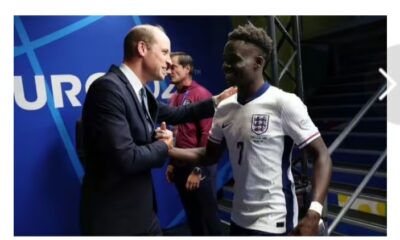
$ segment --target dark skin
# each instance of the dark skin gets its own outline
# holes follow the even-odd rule
[[[244,99],[248,99],[255,94],[258,89],[264,84],[263,73],[263,69],[266,62],[262,50],[253,44],[238,40],[233,40],[226,43],[223,56],[224,59],[223,68],[228,84],[238,87],[238,97]],[[326,196],[331,175],[332,163],[326,146],[322,138],[319,137],[306,146],[304,149],[315,157],[313,180],[313,192],[314,194],[313,201],[319,201],[322,205]],[[215,164],[221,157],[227,147],[225,143],[218,144],[208,141],[206,148],[180,149],[174,148],[170,150],[170,156],[178,160],[204,165],[208,165]],[[294,235],[307,236],[318,235],[319,231],[318,227],[320,216],[317,212],[309,209],[305,216],[293,230],[288,235]]]

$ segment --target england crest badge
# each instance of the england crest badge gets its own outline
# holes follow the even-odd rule
[[[268,128],[269,120],[269,115],[265,114],[253,114],[252,117],[251,129],[255,134],[260,135],[266,132]]]
[[[191,100],[186,98],[183,100],[183,101],[182,105],[186,105],[191,104]]]

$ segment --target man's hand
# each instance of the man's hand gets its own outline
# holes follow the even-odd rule
[[[158,127],[155,131],[156,134],[155,137],[158,140],[164,141],[167,145],[169,149],[172,149],[173,147],[173,135],[171,131],[166,128],[166,123],[164,122],[162,122],[160,127]]]
[[[174,174],[174,167],[173,165],[169,165],[168,164],[167,169],[165,173],[166,178],[168,182],[168,183],[172,183],[173,182]]]
[[[289,236],[318,236],[319,234],[319,224],[320,216],[317,212],[310,210],[306,213],[305,217],[299,222],[299,223],[289,234]]]
[[[231,87],[227,89],[226,89],[218,95],[214,96],[213,95],[214,106],[217,107],[221,101],[231,96],[236,93],[237,93],[237,87]]]
[[[186,185],[185,184],[187,190],[191,191],[192,190],[198,189],[200,187],[201,177],[203,175],[199,174],[192,173],[188,176],[187,180]]]

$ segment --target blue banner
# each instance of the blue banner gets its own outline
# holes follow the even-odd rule
[[[15,16],[14,21],[14,178],[14,232],[16,236],[33,235],[79,235],[79,215],[80,185],[84,173],[75,149],[75,123],[80,117],[87,89],[94,80],[106,72],[111,64],[118,64],[122,63],[123,47],[123,40],[127,32],[135,25],[145,23],[161,25],[170,37],[173,51],[185,51],[192,55],[195,61],[196,69],[194,79],[207,88],[215,95],[227,87],[221,70],[223,49],[228,33],[231,29],[231,18],[222,16],[203,17],[199,16],[79,16]],[[167,183],[164,176],[165,168],[153,170],[153,175],[157,196],[160,222],[163,228],[169,228],[184,221],[184,213],[174,186]],[[167,102],[175,89],[167,80],[149,85],[159,100]],[[221,161],[217,186],[220,187],[231,177],[230,168],[226,157]]]

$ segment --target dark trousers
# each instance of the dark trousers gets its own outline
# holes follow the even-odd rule
[[[233,236],[286,236],[287,234],[288,233],[278,234],[270,233],[256,230],[248,229],[242,227],[231,221],[230,224],[230,235]]]
[[[88,191],[82,191],[82,198],[80,204],[80,230],[82,236],[162,236],[162,231],[155,210],[150,211],[145,217],[137,219],[131,215],[123,215],[121,210],[118,205],[111,205],[115,207],[113,208],[109,205],[99,204],[99,201],[93,201],[91,197],[87,197]],[[118,211],[119,214],[110,214],[115,213],[114,209]],[[133,210],[124,208],[128,212]],[[140,226],[137,225],[141,222]]]
[[[159,222],[158,218],[154,215],[154,216],[148,228],[143,230],[143,232],[139,232],[133,227],[127,227],[122,224],[118,225],[118,224],[114,225],[100,222],[93,223],[97,220],[90,220],[81,215],[81,219],[80,223],[81,233],[82,236],[162,236],[163,234]]]
[[[153,221],[147,233],[146,233],[142,235],[157,236],[162,236],[163,234],[160,226],[159,221],[157,217],[156,216],[153,220]]]
[[[200,186],[198,189],[190,191],[185,188],[185,185],[192,168],[176,168],[174,175],[174,181],[181,199],[184,208],[186,213],[188,223],[193,236],[204,236],[208,235],[217,236],[223,234],[220,219],[219,221],[215,185],[215,174],[208,172],[205,179],[201,181]]]

